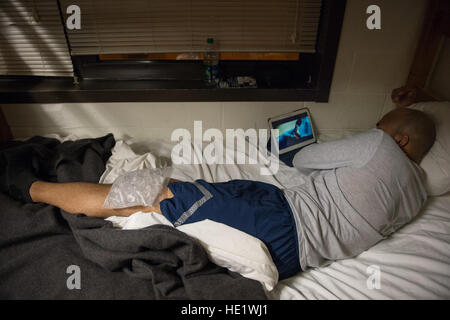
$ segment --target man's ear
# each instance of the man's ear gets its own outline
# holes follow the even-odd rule
[[[396,141],[400,148],[404,148],[409,142],[409,136],[407,135],[397,134],[395,137],[395,141]]]

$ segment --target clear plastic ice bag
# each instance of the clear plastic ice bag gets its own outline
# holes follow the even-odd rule
[[[170,178],[171,168],[149,168],[130,172],[117,178],[114,182],[105,200],[103,207],[110,209],[118,209],[136,206],[153,206],[162,189],[167,186]]]

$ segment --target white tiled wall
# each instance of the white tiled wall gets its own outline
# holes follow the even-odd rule
[[[170,135],[175,128],[193,128],[193,120],[203,120],[203,128],[265,128],[268,117],[288,112],[306,106],[310,108],[315,123],[321,134],[332,134],[347,131],[359,131],[373,127],[381,115],[391,109],[390,93],[393,88],[403,85],[407,76],[421,28],[427,0],[348,0],[329,103],[293,102],[258,102],[166,103],[85,103],[26,105],[3,105],[2,107],[15,137],[23,137],[40,134],[54,133],[67,134],[71,133],[81,136],[97,136],[112,131],[117,138],[132,137],[137,139],[160,138],[170,139]],[[382,30],[369,31],[366,27],[366,8],[373,3],[381,7]]]

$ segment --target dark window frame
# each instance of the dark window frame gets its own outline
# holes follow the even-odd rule
[[[323,0],[322,13],[318,35],[317,52],[313,54],[301,54],[299,62],[263,61],[220,61],[221,68],[229,75],[234,75],[235,70],[261,70],[260,79],[267,79],[267,70],[274,70],[275,74],[285,71],[289,74],[288,78],[295,79],[291,82],[260,86],[256,88],[207,88],[201,78],[203,68],[200,61],[173,61],[127,62],[101,61],[95,56],[73,56],[74,70],[79,82],[75,84],[72,78],[18,77],[0,77],[0,103],[51,103],[74,102],[179,102],[202,101],[305,101],[328,102],[332,79],[346,4],[346,0]],[[118,68],[131,69],[126,73],[118,72]],[[147,72],[141,72],[144,68]]]

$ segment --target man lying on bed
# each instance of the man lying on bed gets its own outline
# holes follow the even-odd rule
[[[2,182],[2,188],[16,198],[30,202],[41,202],[56,206],[70,213],[82,213],[93,217],[127,216],[138,211],[154,211],[162,214],[176,226],[207,219],[226,224],[256,237],[266,244],[278,269],[280,280],[294,275],[303,269],[322,265],[326,262],[356,256],[413,219],[419,211],[427,197],[421,181],[421,172],[418,165],[435,140],[435,127],[431,120],[421,112],[404,108],[398,108],[383,117],[375,129],[343,139],[309,146],[298,152],[293,163],[306,182],[294,188],[281,190],[272,185],[253,181],[237,180],[221,183],[208,183],[203,180],[192,182],[183,182],[172,180],[160,194],[155,207],[132,207],[120,209],[106,209],[102,206],[112,186],[87,183],[52,183],[41,181],[28,168],[21,168],[15,181]],[[408,105],[412,95],[406,90],[396,90],[392,99],[399,104]]]

